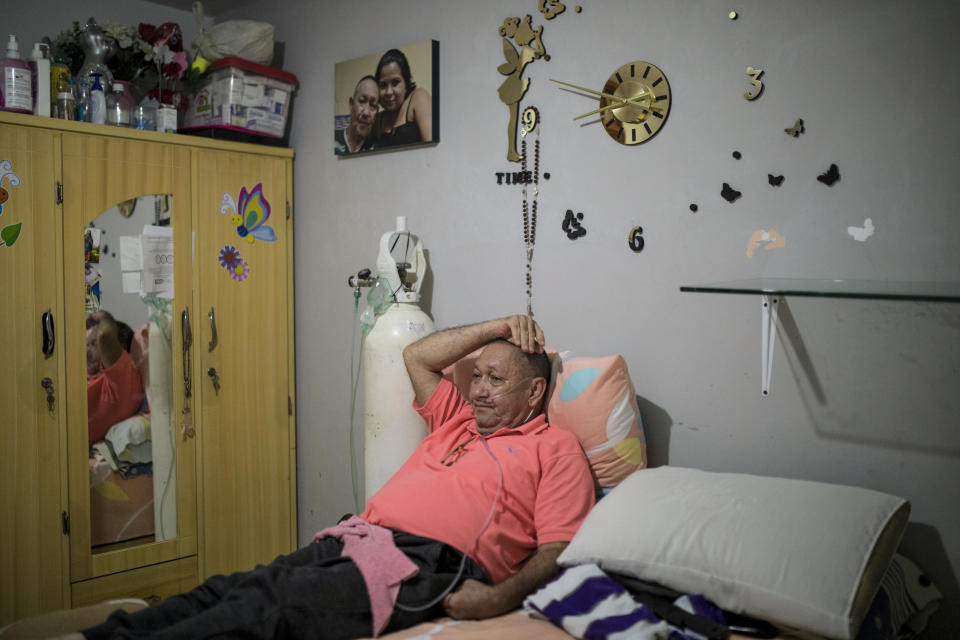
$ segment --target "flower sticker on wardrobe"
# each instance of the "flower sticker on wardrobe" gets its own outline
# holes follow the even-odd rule
[[[241,258],[238,258],[237,263],[232,272],[232,278],[236,281],[241,282],[247,279],[249,275],[249,265],[247,261]]]
[[[21,181],[18,175],[13,172],[11,161],[5,159],[0,164],[0,216],[2,216],[4,211],[4,206],[9,199],[10,195],[9,191],[2,186],[5,179],[10,187],[18,187]],[[11,247],[19,237],[22,226],[22,220],[12,224],[4,225],[0,226],[0,247]]]
[[[248,261],[242,258],[239,252],[234,246],[227,245],[219,251],[218,258],[219,265],[225,269],[231,276],[234,280],[239,282],[247,279],[250,270]]]
[[[232,272],[240,256],[239,252],[232,246],[228,245],[219,251],[219,256],[218,258],[220,266],[225,268]]]

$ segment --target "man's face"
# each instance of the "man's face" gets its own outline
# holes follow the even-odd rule
[[[349,102],[351,115],[350,126],[361,136],[366,137],[370,132],[374,117],[378,109],[379,94],[376,82],[371,79],[366,79],[359,84]]]
[[[100,352],[97,344],[99,335],[98,328],[95,326],[87,330],[86,335],[87,367],[87,371],[88,375],[94,375],[100,372],[101,365]]]
[[[505,427],[513,427],[521,424],[530,413],[532,406],[530,399],[531,380],[523,376],[517,358],[518,352],[516,347],[502,342],[496,342],[486,346],[476,362],[470,386],[469,397],[480,433],[487,434]]]

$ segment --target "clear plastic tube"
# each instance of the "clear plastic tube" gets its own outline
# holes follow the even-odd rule
[[[467,547],[462,553],[462,559],[457,574],[447,587],[437,596],[425,604],[413,606],[403,605],[397,601],[396,608],[409,612],[415,612],[427,610],[443,600],[459,582],[462,577],[468,555],[473,549],[481,536],[491,523],[502,492],[503,482],[503,472],[501,464],[488,445],[486,436],[479,434],[479,440],[496,465],[498,473],[498,480],[497,489],[486,520],[476,533]]]
[[[369,328],[365,326],[362,332],[355,362],[353,355],[353,346],[356,342],[356,329],[360,322],[359,305],[360,293],[359,286],[354,293],[354,320],[352,324],[350,374],[351,395],[349,417],[349,437],[351,472],[351,480],[355,511],[358,515],[362,511],[359,499],[359,472],[357,460],[355,428],[355,414],[357,394],[358,390],[364,340]]]

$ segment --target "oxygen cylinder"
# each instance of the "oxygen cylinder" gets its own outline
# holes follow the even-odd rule
[[[413,391],[402,357],[403,347],[434,331],[433,321],[419,307],[419,291],[426,265],[420,238],[406,231],[406,217],[398,216],[396,230],[382,235],[377,263],[378,276],[386,280],[395,299],[375,322],[365,337],[363,348],[364,390],[364,484],[366,498],[372,497],[399,468],[428,433],[425,422],[412,408]],[[398,265],[391,254],[390,239],[395,238],[395,245],[413,246],[413,255],[404,250],[413,261]]]

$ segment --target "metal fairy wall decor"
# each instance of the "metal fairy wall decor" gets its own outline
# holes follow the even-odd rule
[[[507,146],[506,159],[511,162],[521,162],[522,154],[517,151],[518,122],[520,111],[520,102],[529,89],[530,79],[522,77],[526,67],[532,62],[538,59],[551,60],[542,41],[543,25],[534,28],[531,15],[505,18],[497,31],[502,39],[502,49],[505,60],[496,70],[507,77],[497,90],[500,100],[509,107],[509,116],[507,131]],[[566,11],[566,5],[558,0],[539,0],[538,9],[546,20],[551,20]],[[575,12],[580,13],[582,8],[576,5]]]
[[[525,265],[524,280],[528,315],[533,315],[532,296],[532,264],[536,235],[541,172],[540,167],[540,114],[536,107],[528,106],[521,110],[520,103],[530,87],[530,79],[523,76],[528,65],[539,59],[550,60],[542,39],[543,25],[534,26],[532,16],[528,14],[523,17],[516,16],[505,18],[498,29],[505,61],[497,67],[498,72],[506,77],[498,89],[498,97],[508,108],[506,160],[521,164],[520,171],[502,171],[494,173],[497,185],[516,185],[520,187]],[[566,5],[558,0],[538,0],[538,10],[547,21],[566,11]],[[549,179],[550,173],[543,172],[544,180]],[[578,5],[574,10],[578,13],[582,10]]]

